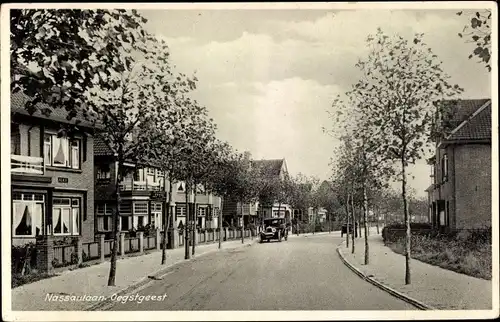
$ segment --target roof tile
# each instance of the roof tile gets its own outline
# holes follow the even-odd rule
[[[445,139],[447,141],[474,140],[491,139],[491,100],[487,106],[475,115],[468,120],[453,133]]]

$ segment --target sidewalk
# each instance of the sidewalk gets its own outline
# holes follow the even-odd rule
[[[351,244],[348,250],[344,242],[339,248],[347,261],[367,276],[387,286],[416,300],[436,309],[457,310],[492,310],[492,281],[485,280],[458,273],[412,259],[411,264],[411,272],[412,282],[409,286],[404,284],[405,270],[405,257],[392,251],[389,247],[384,246],[381,235],[372,234],[369,237],[369,249],[370,261],[369,265],[364,265],[364,238],[357,238],[355,246],[355,254],[351,254]]]
[[[167,265],[161,265],[161,251],[156,251],[152,253],[140,256],[118,259],[117,264],[116,286],[112,287],[107,286],[110,265],[109,261],[96,265],[71,271],[64,271],[58,276],[28,284],[12,289],[12,311],[55,310],[74,311],[83,310],[98,303],[97,301],[50,301],[45,299],[52,294],[59,296],[101,296],[108,297],[122,290],[135,284],[147,281],[148,277],[179,263],[184,262],[184,247],[171,250],[167,250]],[[241,239],[222,242],[222,251],[250,245],[258,240],[257,238],[245,238],[245,244],[241,244]],[[196,253],[194,259],[204,254],[218,251],[218,243],[196,246]]]

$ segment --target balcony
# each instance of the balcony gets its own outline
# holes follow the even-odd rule
[[[129,192],[136,191],[144,191],[148,192],[153,191],[160,191],[160,185],[159,183],[143,181],[128,180],[120,184],[120,190]]]
[[[43,175],[45,171],[44,161],[42,157],[37,157],[17,155],[11,155],[11,174],[30,174]]]

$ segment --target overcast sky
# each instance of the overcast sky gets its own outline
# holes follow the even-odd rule
[[[472,44],[466,44],[457,35],[466,23],[465,18],[456,15],[456,10],[396,10],[355,10],[295,10],[144,10],[140,12],[148,19],[149,30],[166,39],[170,47],[172,62],[184,73],[191,74],[196,70],[200,85],[194,94],[199,101],[206,106],[218,125],[218,135],[240,151],[249,150],[254,158],[286,158],[290,174],[302,173],[328,179],[331,174],[329,164],[335,141],[322,132],[322,127],[332,127],[327,113],[335,96],[347,90],[359,77],[354,65],[358,59],[368,55],[364,40],[380,26],[386,33],[399,33],[405,37],[419,31],[425,34],[425,40],[443,62],[444,70],[452,76],[452,81],[466,89],[463,97],[474,98],[490,97],[490,75],[483,66],[468,58]],[[410,180],[410,184],[421,197],[430,183],[428,166],[423,161],[411,169],[416,178]]]

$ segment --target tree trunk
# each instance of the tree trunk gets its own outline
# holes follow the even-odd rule
[[[221,249],[222,243],[222,222],[223,218],[222,214],[223,210],[223,203],[224,201],[222,196],[221,198],[221,206],[219,210],[219,224],[218,222],[219,230],[219,249]]]
[[[367,185],[363,184],[363,217],[365,236],[365,251],[364,264],[367,265],[369,264],[369,252],[368,233],[367,219],[368,207],[368,202],[367,195],[366,186]]]
[[[345,206],[346,210],[347,222],[346,241],[346,247],[349,248],[349,233],[350,223],[349,206],[349,192],[347,195],[346,205]]]
[[[190,237],[189,236],[190,217],[189,204],[189,193],[190,189],[188,181],[186,180],[185,188],[185,192],[186,212],[186,219],[184,236],[185,240],[185,259],[190,259],[189,244]]]
[[[356,221],[355,215],[354,198],[354,192],[351,196],[351,204],[353,223],[353,231],[351,240],[352,244],[352,248],[351,251],[354,255],[355,251],[355,236],[357,232]]]
[[[403,158],[402,161],[402,195],[403,199],[404,215],[406,227],[405,251],[405,258],[406,262],[405,269],[405,284],[407,285],[411,284],[411,273],[410,268],[411,252],[410,254],[411,248],[411,238],[410,219],[408,212],[407,200],[406,191],[406,169]]]
[[[377,206],[376,213],[376,223],[377,235],[381,234],[380,233],[379,226],[379,217],[380,213],[378,208]]]
[[[115,286],[115,282],[117,262],[117,258],[119,243],[118,244],[120,231],[119,226],[120,211],[121,197],[119,185],[122,180],[123,164],[123,144],[120,144],[118,150],[118,163],[117,176],[115,184],[116,198],[116,210],[113,215],[113,247],[111,255],[110,264],[110,269],[108,281],[108,286]]]
[[[243,201],[241,201],[240,205],[242,221],[241,232],[242,230],[241,239],[243,245],[244,242],[244,229],[245,225],[244,220],[243,205]]]
[[[192,241],[193,239],[192,248],[192,254],[194,257],[195,253],[196,238],[197,230],[197,216],[198,214],[196,205],[197,189],[197,183],[194,183],[194,191],[193,210],[193,226]]]
[[[165,214],[163,222],[164,227],[164,231],[162,243],[162,259],[161,263],[162,265],[166,264],[166,255],[167,241],[168,231],[170,224],[171,215],[170,210],[170,205],[172,201],[172,191],[173,187],[172,180],[172,176],[170,173],[169,178],[169,184],[168,201],[164,209],[164,214]]]

